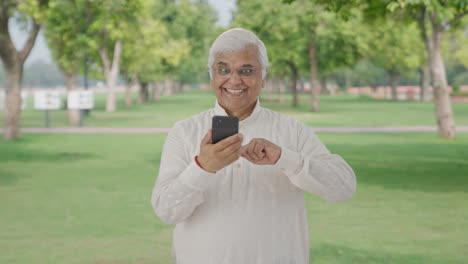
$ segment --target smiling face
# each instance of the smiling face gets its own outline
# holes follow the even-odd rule
[[[211,81],[211,86],[215,93],[219,104],[223,107],[228,115],[237,116],[241,121],[251,114],[254,108],[261,89],[264,85],[262,78],[261,66],[259,62],[258,49],[256,46],[250,45],[238,51],[217,54],[212,67],[213,77]]]

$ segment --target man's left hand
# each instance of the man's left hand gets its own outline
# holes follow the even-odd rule
[[[251,140],[248,144],[241,147],[241,156],[253,163],[259,165],[271,165],[276,164],[281,155],[281,148],[275,144],[267,140],[260,138],[256,138]]]

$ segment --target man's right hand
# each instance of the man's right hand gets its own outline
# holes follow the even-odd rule
[[[239,159],[241,152],[242,141],[243,137],[242,134],[236,134],[222,140],[215,144],[211,144],[211,128],[204,137],[200,145],[200,153],[198,156],[198,161],[204,170],[213,173],[225,167],[230,164]]]

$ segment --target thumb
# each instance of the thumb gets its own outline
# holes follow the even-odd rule
[[[201,142],[203,144],[201,145],[211,144],[211,139],[212,131],[210,128],[207,133],[205,135]]]
[[[241,155],[242,155],[246,152],[249,145],[250,144],[246,144],[246,145],[241,146],[240,151]]]

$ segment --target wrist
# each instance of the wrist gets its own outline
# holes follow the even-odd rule
[[[277,158],[276,159],[273,164],[276,164],[281,157],[282,151],[280,147],[277,152],[278,152]]]
[[[197,154],[194,159],[197,165],[202,169],[206,171],[211,173],[215,173],[217,171],[213,171],[207,168],[206,164],[202,159],[201,160]]]

